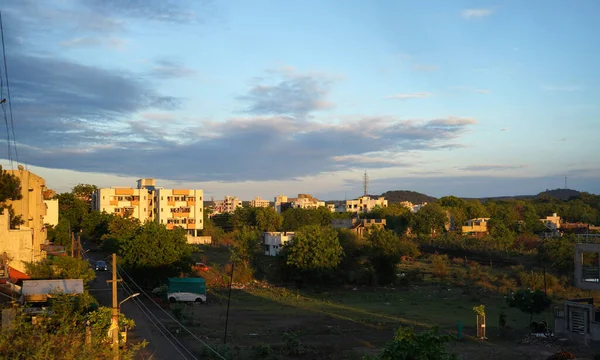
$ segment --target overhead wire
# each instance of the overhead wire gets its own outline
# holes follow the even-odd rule
[[[168,330],[161,320],[157,318],[147,306],[139,299],[133,298],[132,300],[136,305],[139,309],[166,339],[171,343],[176,350],[184,359],[188,359],[171,340],[169,337],[170,335],[176,343],[190,355],[192,359],[197,360],[198,358],[188,349],[172,334]],[[130,295],[134,294],[134,292],[128,284],[124,281],[121,283],[125,291]],[[156,321],[152,320],[151,315]],[[162,328],[162,329],[157,325],[159,324]],[[169,336],[164,333],[166,332]]]
[[[2,15],[0,11],[0,38],[1,40],[3,53],[4,71],[6,79],[7,96],[7,100],[9,109],[10,119],[10,125],[12,132],[12,137],[15,154],[16,161],[19,162],[18,155],[14,125],[12,107],[9,79],[7,63],[6,57],[6,53],[3,28]],[[8,122],[6,118],[6,112],[3,108],[5,120],[8,128]],[[9,148],[10,146],[10,138],[9,140]]]
[[[119,270],[129,278],[129,281],[134,284],[139,291],[149,299],[162,311],[170,318],[177,323],[180,327],[186,331],[208,349],[222,360],[228,360],[224,357],[204,341],[197,336],[182,324],[152,299],[133,279],[120,265],[117,265]]]

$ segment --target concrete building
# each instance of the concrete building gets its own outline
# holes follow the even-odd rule
[[[374,199],[367,195],[368,196],[362,196],[356,199],[350,200],[346,200],[345,209],[343,209],[347,212],[353,212],[358,213],[369,212],[373,210],[376,206],[383,207],[388,207],[388,201],[383,197],[379,197]]]
[[[43,220],[44,224],[55,226],[58,224],[59,218],[59,200],[57,199],[53,199],[51,200],[44,200],[44,202],[46,206],[46,215],[44,215]]]
[[[354,232],[360,237],[364,237],[372,226],[374,226],[380,229],[384,228],[386,224],[386,219],[358,219],[354,218],[352,219],[333,219],[331,225],[333,228],[340,229],[342,228],[349,229]]]
[[[472,219],[465,221],[462,227],[462,233],[470,235],[482,235],[488,233],[488,226],[489,218],[475,218],[477,219]]]
[[[325,207],[325,202],[318,199],[309,194],[298,194],[297,198],[288,198],[287,196],[281,195],[275,197],[275,208],[279,214],[284,211],[289,208],[315,209],[321,207]]]
[[[44,225],[44,217],[46,214],[46,206],[43,195],[47,188],[43,178],[29,171],[24,169],[22,165],[18,165],[18,170],[5,170],[6,172],[15,176],[21,181],[21,200],[7,201],[5,205],[12,205],[15,215],[22,217],[23,223],[20,228],[26,230],[31,228],[33,237],[29,247],[33,253],[32,261],[37,261],[45,258],[45,252],[41,251],[41,246],[47,243],[47,236],[46,229]]]
[[[561,228],[561,220],[560,216],[557,215],[557,213],[553,213],[552,216],[548,216],[544,219],[540,219],[540,221],[542,221],[548,230],[555,231]]]
[[[157,188],[155,192],[156,205],[154,209],[154,218],[158,223],[163,224],[170,230],[176,227],[180,227],[186,230],[189,235],[198,236],[198,231],[203,229],[203,190],[177,189],[169,189]]]
[[[264,232],[263,236],[264,254],[270,256],[276,256],[284,245],[294,237],[294,232]]]
[[[40,260],[42,252],[40,246],[39,251],[34,251],[33,236],[33,229],[23,226],[18,229],[10,229],[10,218],[7,208],[0,215],[0,255],[5,254],[5,256],[1,256],[2,268],[9,266],[21,272],[25,272],[25,266],[24,262],[30,262]]]
[[[237,198],[238,197],[232,196],[225,196],[224,200],[220,200],[214,201],[212,212],[213,216],[215,214],[230,213],[234,212],[238,207],[242,207],[242,201]]]
[[[252,200],[250,200],[250,206],[253,207],[268,207],[271,205],[269,200],[260,199],[262,198],[260,197],[256,197]]]
[[[189,236],[198,236],[198,231],[203,229],[203,190],[197,189],[165,189],[161,187],[157,187],[155,179],[138,179],[136,188],[115,187],[98,189],[92,196],[92,210],[104,212],[121,216],[130,216],[138,219],[143,223],[147,221],[155,221],[165,225],[169,230],[178,227],[184,228]]]

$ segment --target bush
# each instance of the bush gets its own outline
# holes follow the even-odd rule
[[[377,358],[367,357],[365,359],[393,360],[409,360],[416,359],[439,360],[457,360],[458,356],[449,352],[446,347],[446,343],[454,341],[454,336],[440,334],[437,328],[419,333],[415,333],[412,327],[402,327],[397,330],[393,341],[387,344],[383,350]]]
[[[447,256],[445,255],[434,254],[432,257],[433,271],[434,276],[438,278],[445,278],[448,276],[449,272],[447,265]]]
[[[294,356],[302,355],[307,351],[304,345],[296,334],[292,332],[283,332],[282,338],[285,344],[284,347],[286,354]]]

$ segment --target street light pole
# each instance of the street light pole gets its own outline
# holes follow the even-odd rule
[[[116,254],[112,253],[112,280],[107,280],[107,282],[112,284],[112,321],[111,325],[112,331],[112,338],[113,360],[119,360],[119,328],[118,324],[119,314],[119,308],[117,288],[117,283],[123,280],[117,279],[117,261]]]

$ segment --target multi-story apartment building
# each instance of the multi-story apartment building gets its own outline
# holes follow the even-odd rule
[[[242,207],[242,201],[237,198],[238,197],[232,196],[225,196],[224,200],[218,200],[214,201],[212,212],[213,216],[215,214],[230,213],[234,212],[238,207]]]
[[[408,201],[403,201],[399,203],[401,204],[400,205],[408,209],[412,212],[415,213],[419,211],[422,208],[427,205],[427,202],[426,202],[419,204],[413,204],[412,202]]]
[[[57,199],[52,199],[50,200],[44,200],[44,203],[46,207],[46,213],[43,218],[44,225],[45,224],[55,226],[58,224],[59,216],[59,200]]]
[[[261,199],[261,197],[256,197],[252,200],[250,200],[250,206],[253,207],[268,207],[270,206],[270,202],[269,200]]]
[[[130,216],[138,219],[142,222],[153,221],[163,224],[169,229],[180,227],[186,229],[188,236],[198,236],[198,231],[203,229],[203,190],[195,189],[165,189],[161,187],[156,187],[156,179],[139,179],[136,188],[115,187],[98,189],[92,196],[92,210],[100,211],[121,216]]]
[[[315,209],[321,207],[325,207],[325,202],[321,201],[314,197],[309,194],[298,194],[298,198],[288,198],[287,196],[281,195],[275,197],[275,208],[279,214],[284,211],[288,208],[292,208]]]
[[[16,216],[21,216],[23,223],[15,229],[10,228],[10,220],[8,216],[8,211],[4,210],[5,217],[0,226],[6,233],[0,236],[0,254],[6,252],[13,259],[9,265],[20,271],[24,271],[24,265],[21,261],[38,261],[44,259],[46,255],[41,246],[47,243],[47,236],[46,229],[44,225],[44,217],[46,214],[46,207],[43,194],[47,189],[43,178],[27,170],[20,164],[17,170],[6,170],[7,173],[16,176],[20,181],[22,198],[18,200],[8,200],[5,205],[11,205]],[[12,237],[20,241],[11,242]]]
[[[382,207],[388,207],[388,201],[383,197],[379,197],[374,199],[367,195],[368,196],[362,196],[356,199],[352,200],[346,200],[345,211],[348,212],[355,212],[359,213],[368,212],[372,210],[377,206]]]

